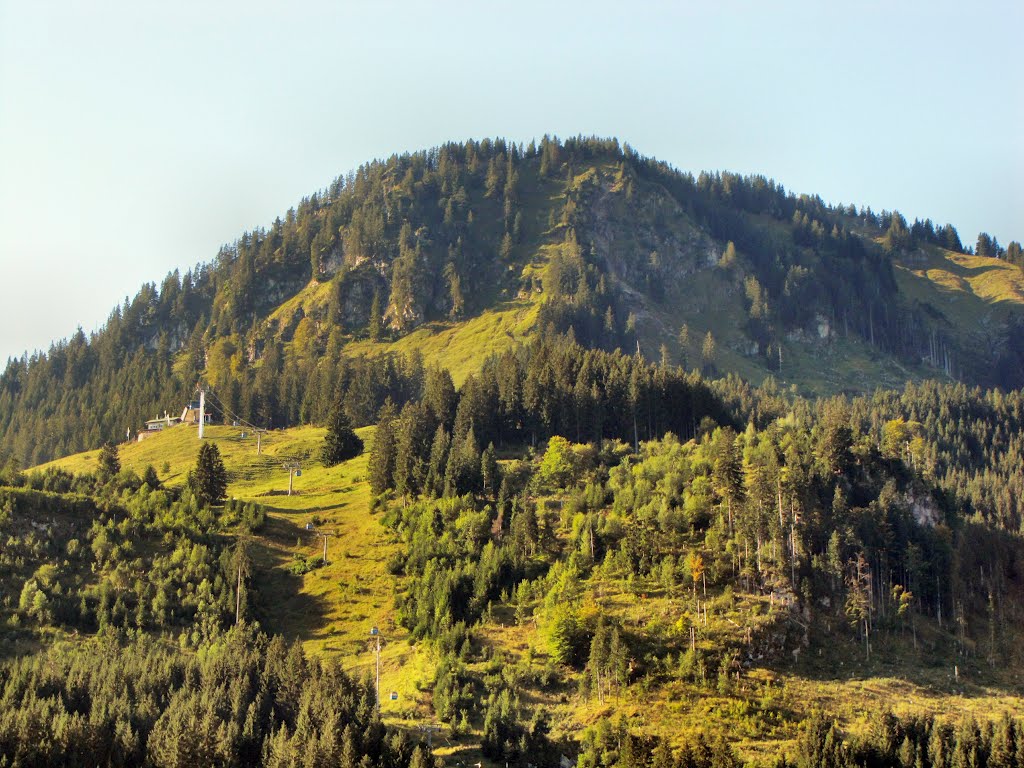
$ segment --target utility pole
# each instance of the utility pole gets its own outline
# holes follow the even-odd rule
[[[205,412],[205,388],[201,385],[199,385],[199,392],[200,396],[199,407],[199,420],[198,437],[201,441],[204,436]]]
[[[378,628],[375,626],[370,629],[370,635],[376,638],[376,704],[378,715],[380,711],[380,662],[381,636]]]
[[[296,476],[301,476],[301,468],[299,462],[287,462],[282,464],[283,468],[289,471],[289,482],[287,495],[291,496],[293,492],[293,478]]]
[[[262,434],[267,430],[258,428],[254,431],[256,431],[257,437],[257,455],[261,455],[261,440]]]

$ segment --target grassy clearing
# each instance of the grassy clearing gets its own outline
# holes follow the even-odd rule
[[[346,348],[346,354],[353,356],[364,354],[371,356],[388,352],[404,353],[419,352],[427,364],[443,364],[451,373],[456,385],[460,385],[469,374],[479,369],[482,361],[488,357],[524,342],[532,332],[539,307],[539,302],[525,300],[501,303],[493,310],[488,310],[475,317],[460,323],[429,323],[396,341],[376,343],[367,340],[350,343]]]
[[[279,330],[289,327],[295,317],[300,311],[305,316],[315,315],[316,311],[328,303],[332,287],[329,281],[311,281],[301,290],[274,310],[267,318],[265,324],[275,326]]]
[[[937,248],[903,259],[899,264],[900,269],[924,280],[918,286],[929,288],[936,294],[945,296],[946,300],[969,299],[961,303],[972,305],[972,299],[987,305],[1024,305],[1024,272],[1014,265],[1000,259],[954,253]],[[956,294],[968,294],[963,297]]]
[[[372,427],[356,430],[367,446],[361,456],[332,468],[323,467],[318,457],[325,429],[311,426],[265,433],[260,456],[256,454],[256,439],[242,437],[240,428],[210,426],[205,435],[219,447],[229,475],[228,497],[257,501],[268,509],[268,523],[251,542],[257,569],[249,588],[258,591],[259,618],[266,630],[300,640],[309,653],[338,659],[347,669],[372,675],[375,664],[369,636],[369,627],[378,625],[385,639],[381,656],[382,709],[388,716],[414,721],[422,717],[427,701],[417,686],[434,675],[431,656],[406,643],[406,632],[394,623],[393,600],[396,584],[386,565],[398,546],[376,516],[370,514],[366,464],[374,431]],[[141,473],[151,464],[166,484],[179,487],[194,464],[199,445],[195,427],[177,426],[139,442],[120,446],[122,467]],[[311,559],[323,554],[323,539],[306,530],[306,523],[336,535],[328,537],[328,564],[297,576],[290,569],[297,557]],[[78,473],[95,469],[98,450],[47,463]],[[280,466],[284,461],[299,461],[303,475],[294,479],[294,495],[287,496],[288,472]],[[400,694],[396,702],[389,700],[391,690]]]
[[[954,327],[964,332],[981,331],[994,319],[1001,319],[1010,311],[1019,311],[1024,304],[1024,273],[1018,267],[998,259],[959,254],[939,249],[932,249],[926,252],[919,252],[896,263],[896,275],[900,290],[913,300],[930,307]]]

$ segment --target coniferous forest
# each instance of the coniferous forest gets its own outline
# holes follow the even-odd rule
[[[985,333],[967,334],[936,306],[904,294],[894,274],[896,259],[919,260],[937,249],[950,254],[973,253],[1021,263],[1018,242],[1005,249],[983,232],[974,248],[965,247],[953,226],[906,220],[900,213],[824,203],[817,196],[795,195],[770,179],[723,174],[686,175],[613,140],[548,138],[525,147],[497,139],[446,145],[370,163],[312,195],[267,228],[245,233],[208,262],[148,285],[112,312],[103,328],[87,337],[81,330],[45,351],[10,360],[0,379],[0,436],[7,451],[24,467],[114,440],[153,415],[160,403],[186,403],[201,376],[220,391],[229,410],[266,428],[325,422],[337,388],[354,389],[348,411],[356,426],[374,422],[381,392],[401,396],[403,372],[345,350],[351,340],[394,340],[428,323],[466,320],[503,301],[542,296],[534,326],[572,333],[585,347],[632,350],[639,339],[670,341],[677,362],[718,374],[713,329],[689,327],[681,344],[676,324],[656,335],[644,326],[645,315],[698,300],[691,292],[694,275],[713,265],[715,299],[736,302],[746,352],[771,371],[793,342],[828,325],[830,336],[856,339],[904,364],[923,364],[922,372],[971,384],[1017,388],[1024,383],[1024,352],[1019,347],[1019,313],[987,319]],[[307,302],[291,303],[313,280],[317,289]],[[711,353],[705,356],[705,332],[712,334]],[[657,344],[645,352],[657,360]]]
[[[1002,305],[974,327],[959,322],[976,295],[947,306],[927,290],[922,264],[986,265],[1011,281],[1024,266],[1018,242],[1004,247],[984,232],[968,247],[953,227],[791,193],[765,177],[682,173],[613,140],[549,138],[524,146],[497,140],[451,144],[364,165],[183,275],[174,272],[114,310],[104,327],[8,362],[0,388],[0,765],[486,765],[611,767],[812,766],[1024,766],[1024,487],[1022,306]],[[135,441],[146,420],[188,405],[200,383],[213,420],[201,444],[192,426],[169,426]],[[396,691],[385,701],[364,655],[368,621],[388,632],[385,673]],[[823,380],[824,358],[858,369],[847,387]]]

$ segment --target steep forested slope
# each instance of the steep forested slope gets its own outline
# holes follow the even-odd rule
[[[1023,618],[1019,493],[1021,395],[929,383],[855,398],[803,399],[769,381],[758,389],[734,377],[714,380],[633,354],[586,348],[567,336],[542,335],[523,348],[493,356],[457,388],[448,372],[400,358],[388,362],[393,389],[377,392],[378,426],[361,432],[368,452],[334,468],[317,461],[324,429],[306,427],[266,434],[261,455],[241,427],[213,426],[202,446],[218,445],[227,460],[231,503],[222,509],[202,507],[182,485],[196,448],[195,430],[182,426],[121,450],[127,468],[115,475],[91,454],[10,478],[25,487],[0,492],[0,531],[9,540],[0,569],[6,649],[17,655],[78,633],[112,639],[164,638],[183,652],[154,657],[154,694],[182,700],[164,722],[142,719],[135,744],[159,746],[172,723],[204,707],[204,693],[155,679],[215,656],[234,617],[241,578],[241,614],[351,668],[370,668],[366,629],[374,624],[387,634],[382,683],[399,697],[384,708],[389,722],[440,721],[449,760],[551,766],[563,754],[579,754],[583,765],[735,765],[736,753],[768,763],[782,752],[803,765],[898,765],[946,765],[938,755],[973,749],[997,766],[996,752],[1012,751],[1020,726],[1007,720],[977,724],[1020,709]],[[57,691],[37,670],[66,664],[59,653],[0,665],[14,683],[10,722],[78,722],[66,700],[108,699],[101,682]],[[286,750],[286,737],[263,729],[244,749]],[[289,478],[280,464],[302,461],[296,496],[280,495]],[[239,714],[234,709],[203,716],[229,733]],[[301,717],[285,732],[291,741],[315,734]],[[322,561],[323,543],[306,526],[330,533],[330,563]],[[336,392],[342,405],[355,407],[351,389]],[[314,664],[303,667],[315,683],[325,673]],[[42,713],[32,691],[54,700]],[[328,755],[345,744],[321,740]]]
[[[207,264],[144,287],[91,338],[79,332],[45,352],[10,362],[0,378],[0,436],[5,451],[23,466],[97,445],[140,427],[143,420],[183,404],[201,377],[214,387],[225,411],[266,427],[322,421],[335,387],[380,390],[392,386],[388,363],[352,362],[390,350],[419,351],[429,362],[455,360],[458,380],[479,366],[486,354],[514,346],[540,327],[571,332],[587,346],[640,352],[708,371],[734,371],[757,382],[769,374],[810,391],[864,390],[927,375],[1011,386],[1024,380],[1016,330],[1022,297],[1005,273],[951,282],[941,275],[992,270],[1003,250],[987,236],[978,239],[978,265],[955,262],[963,249],[955,229],[881,213],[794,195],[764,177],[682,173],[607,139],[547,139],[526,147],[499,140],[453,144],[373,162],[338,179],[265,228],[246,233]],[[371,423],[377,414],[364,395],[362,411],[349,413],[357,424]],[[1020,250],[1014,242],[1004,255],[1017,260]],[[951,310],[950,297],[969,297]]]

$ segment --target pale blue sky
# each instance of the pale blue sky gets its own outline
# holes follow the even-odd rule
[[[206,261],[245,229],[267,224],[302,198],[367,160],[459,139],[500,135],[524,143],[545,133],[613,135],[684,170],[724,169],[772,176],[791,190],[955,224],[966,244],[983,228],[1005,243],[1024,238],[1024,64],[1020,48],[1024,2],[918,2],[488,3],[376,2],[61,2],[0,0],[0,361],[103,322],[114,304],[170,271]]]

